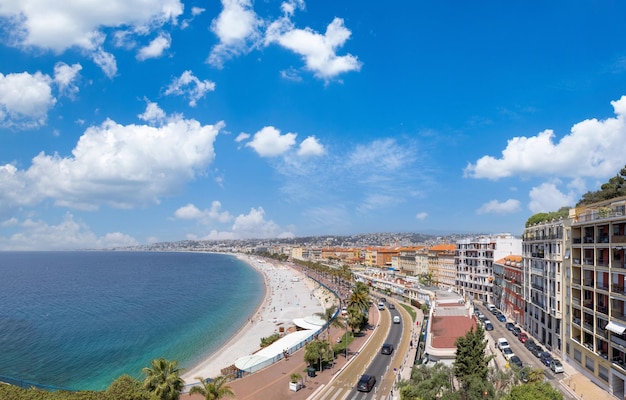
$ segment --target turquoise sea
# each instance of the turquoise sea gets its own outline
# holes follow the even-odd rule
[[[263,278],[256,270],[233,256],[222,254],[133,252],[0,252],[0,374],[41,384],[79,390],[103,390],[116,378],[125,373],[141,379],[141,369],[149,365],[152,359],[160,357],[178,360],[181,367],[190,368],[215,351],[243,325],[261,302],[264,294]]]

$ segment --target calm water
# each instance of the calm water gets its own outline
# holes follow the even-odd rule
[[[263,297],[263,279],[253,268],[231,256],[220,254],[117,252],[0,252],[0,374],[43,384],[76,389],[103,389],[124,372],[141,379],[141,369],[149,365],[152,359],[162,357],[178,360],[183,367],[190,368],[207,355],[213,352],[245,323]]]

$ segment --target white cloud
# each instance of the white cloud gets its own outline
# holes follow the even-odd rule
[[[215,125],[201,125],[198,121],[172,118],[160,127],[144,125],[121,125],[111,120],[105,121],[102,125],[88,128],[80,138],[71,156],[47,155],[43,152],[33,158],[31,166],[26,170],[19,170],[10,164],[0,168],[0,205],[9,208],[27,204],[34,204],[44,199],[52,199],[58,205],[90,210],[102,204],[126,208],[150,202],[158,202],[160,197],[178,192],[186,182],[194,178],[197,172],[202,171],[213,161],[215,155],[213,145],[220,130],[224,125],[221,121]]]
[[[137,115],[140,119],[153,124],[160,124],[165,121],[167,117],[165,112],[159,107],[157,103],[147,101],[146,109],[144,113]]]
[[[132,237],[119,232],[108,233],[103,236],[99,237],[84,223],[76,220],[72,214],[67,213],[57,225],[50,225],[44,221],[29,219],[13,223],[21,231],[4,237],[0,235],[0,250],[62,250],[96,248],[107,248],[138,245],[137,241]]]
[[[336,52],[338,48],[342,47],[352,34],[344,25],[344,20],[336,17],[327,27],[326,31],[323,35],[309,28],[301,29],[296,29],[290,19],[290,15],[286,14],[284,17],[270,24],[266,32],[265,45],[276,43],[302,56],[306,69],[314,73],[316,77],[326,80],[331,79],[344,72],[359,71],[361,67],[361,63],[358,58],[350,54],[343,56],[338,56]]]
[[[223,9],[216,19],[212,21],[211,29],[218,37],[220,43],[214,46],[207,60],[208,63],[217,67],[221,67],[225,61],[237,55],[246,53],[251,48],[255,47],[260,35],[259,30],[263,22],[256,14],[252,8],[252,4],[250,0],[222,0]]]
[[[174,214],[178,219],[198,220],[203,223],[208,224],[212,222],[218,222],[223,223],[230,222],[233,218],[231,214],[227,211],[221,211],[221,203],[218,201],[212,201],[210,209],[201,210],[191,203],[176,210]]]
[[[15,46],[27,49],[33,47],[60,53],[72,47],[81,49],[90,54],[96,63],[103,68],[108,77],[115,76],[115,59],[111,54],[104,51],[101,47],[105,40],[104,32],[108,27],[114,35],[116,29],[134,32],[143,35],[150,30],[157,29],[167,23],[177,24],[177,17],[183,13],[183,5],[180,0],[110,0],[103,2],[91,1],[4,0],[0,10],[0,17],[4,17],[4,23],[11,25],[4,30],[11,33],[8,42]]]
[[[78,87],[74,83],[77,78],[79,73],[82,69],[81,65],[77,63],[70,66],[62,62],[58,62],[54,68],[54,80],[58,88],[60,94],[71,96],[75,95],[78,91]]]
[[[546,130],[533,137],[516,137],[508,141],[507,147],[502,151],[502,157],[498,159],[491,156],[483,156],[474,164],[468,164],[464,172],[466,177],[491,179],[495,180],[516,175],[583,177],[605,178],[612,175],[624,165],[623,147],[626,142],[626,96],[622,96],[619,100],[611,102],[617,117],[603,120],[591,119],[585,120],[574,125],[570,133],[556,143],[553,130]]]
[[[250,147],[256,151],[259,156],[264,157],[272,157],[280,155],[286,152],[295,145],[296,134],[292,133],[288,133],[281,135],[279,130],[271,126],[266,126],[256,133],[251,141],[246,144],[246,146]]]
[[[235,142],[239,143],[250,138],[251,135],[246,133],[241,132],[235,139]]]
[[[153,39],[148,45],[140,49],[137,55],[137,59],[141,61],[152,58],[157,58],[162,56],[164,51],[170,47],[171,43],[171,37],[166,34],[160,34],[157,38]]]
[[[197,16],[203,13],[206,10],[203,8],[194,6],[194,7],[191,8],[191,12],[192,16]]]
[[[393,195],[393,194],[366,193],[361,203],[356,209],[361,213],[365,213],[370,211],[379,209],[386,208],[396,205],[404,201],[403,197]]]
[[[32,75],[26,72],[3,75],[4,74],[0,73],[0,125],[6,127],[29,128],[35,128],[46,124],[48,110],[55,105],[56,100],[52,93],[51,85],[52,79],[47,75],[37,72]]]
[[[269,221],[265,220],[265,212],[262,207],[256,208],[251,208],[250,212],[246,215],[241,214],[236,218],[232,228],[233,233],[237,239],[250,238],[265,238],[290,237],[290,232],[284,232],[277,224],[270,220]]]
[[[478,214],[508,214],[520,211],[521,207],[519,201],[514,199],[509,199],[503,202],[500,202],[496,200],[492,200],[482,205],[477,211]]]
[[[424,220],[428,217],[428,213],[424,212],[419,212],[421,213],[416,214],[416,219],[420,220]]]
[[[319,143],[319,141],[313,136],[308,136],[300,145],[297,154],[300,156],[319,156],[324,155],[326,151],[323,145]]]
[[[187,70],[182,73],[180,77],[174,78],[164,93],[167,95],[177,95],[186,96],[189,100],[189,104],[191,107],[195,107],[198,100],[205,96],[206,93],[215,89],[215,83],[207,80],[200,81],[197,77],[193,75],[192,71]]]
[[[530,199],[529,208],[533,213],[546,212],[551,212],[556,211],[565,206],[573,207],[577,201],[578,195],[573,191],[566,194],[560,191],[557,187],[555,183],[547,182],[532,188],[529,194]]]

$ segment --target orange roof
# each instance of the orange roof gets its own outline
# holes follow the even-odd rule
[[[435,245],[429,248],[429,250],[438,251],[453,251],[456,249],[456,245],[452,244],[438,244],[440,245]]]

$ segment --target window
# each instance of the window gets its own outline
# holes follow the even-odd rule
[[[600,363],[599,365],[599,369],[598,374],[599,372],[599,377],[606,382],[608,382],[608,369],[602,365]]]
[[[594,372],[595,372],[595,361],[592,356],[587,356],[586,358],[586,362],[585,366],[589,371]]]
[[[574,349],[574,359],[580,363],[582,362],[582,355],[580,350],[578,349]]]

